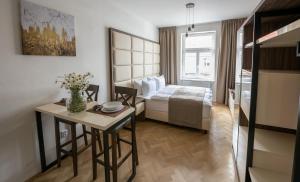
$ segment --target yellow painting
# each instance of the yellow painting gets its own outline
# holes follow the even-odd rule
[[[24,55],[36,55],[59,56],[76,56],[76,46],[74,24],[74,16],[69,15],[58,11],[41,6],[25,0],[21,0],[21,18],[22,40],[22,50]]]

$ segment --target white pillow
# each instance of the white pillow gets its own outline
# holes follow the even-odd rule
[[[143,94],[142,89],[142,80],[134,80],[133,83],[133,88],[137,89],[137,94],[138,96]]]
[[[150,96],[155,94],[156,92],[156,81],[154,80],[142,80],[142,84],[143,96]]]
[[[149,80],[153,80],[156,76],[149,76],[146,78],[149,82]]]
[[[165,78],[164,75],[162,75],[158,77],[154,77],[154,79],[156,82],[156,89],[157,91],[162,89],[165,88],[166,84],[165,82]]]

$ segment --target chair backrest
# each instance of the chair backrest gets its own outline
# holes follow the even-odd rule
[[[85,92],[87,96],[87,100],[90,101],[98,101],[98,97],[99,85],[96,85],[90,84],[86,91]],[[93,97],[94,95],[94,99]]]
[[[121,101],[123,105],[127,105],[130,106],[135,107],[135,102],[137,94],[137,89],[127,87],[115,86],[115,98],[117,101]]]

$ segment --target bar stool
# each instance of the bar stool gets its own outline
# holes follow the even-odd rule
[[[78,136],[76,134],[76,127],[77,123],[72,122],[58,118],[55,117],[55,127],[56,145],[57,163],[57,167],[61,167],[61,153],[72,156],[73,160],[73,168],[74,176],[77,176],[78,172],[77,155],[79,154],[88,148],[91,144],[88,144],[87,135],[87,134],[91,134],[91,132],[87,131],[85,125],[82,125],[83,132],[84,133]],[[66,142],[62,144],[60,142],[60,132],[59,127],[60,123],[68,124],[71,128],[71,140]],[[97,101],[99,86],[97,85],[90,85],[86,91],[86,93],[88,101]],[[77,151],[77,139],[81,139],[79,138],[84,137],[85,146],[86,147],[79,151]],[[102,144],[99,130],[96,130],[96,139],[97,139],[100,151],[102,151]],[[63,149],[65,146],[69,145],[70,143],[72,147],[71,151],[70,151]],[[94,99],[91,97],[94,96]]]
[[[120,87],[116,86],[115,89],[115,99],[118,101],[120,101],[124,104],[122,105],[127,105],[136,108],[136,94],[138,93],[135,93],[136,89],[133,89],[125,87]],[[123,143],[131,144],[132,142],[126,140],[121,138],[120,135],[119,131],[116,135],[117,135],[118,153],[119,159],[122,155],[121,149],[121,145],[120,142],[125,142]],[[123,127],[124,130],[131,131],[132,133],[132,129],[129,121],[128,124]],[[136,150],[136,164],[138,165],[139,162],[138,157],[138,153]]]
[[[112,170],[113,177],[113,181],[117,181],[117,170],[130,156],[131,152],[127,153],[118,163],[118,157],[121,158],[121,142],[131,145],[133,153],[132,160],[136,161],[131,165],[136,166],[137,162],[137,149],[136,145],[135,126],[135,113],[133,113],[133,120],[132,116],[126,120],[126,119],[110,133],[113,145],[109,146],[107,137],[109,135],[104,133],[104,145],[109,147],[104,149],[104,151],[97,154],[95,147],[95,140],[92,134],[92,150],[93,172],[93,179],[95,180],[97,177],[97,163],[105,166],[110,169],[105,170],[105,176],[106,180],[109,179],[110,174],[109,171]],[[137,92],[137,90],[132,88],[116,86],[115,89],[115,100],[121,101],[123,105],[132,106],[130,107],[135,107],[135,103]],[[132,123],[131,127],[126,129],[131,131],[131,141],[126,140],[121,138],[119,134],[119,131],[130,123]],[[112,166],[110,166],[109,162],[107,163],[98,158],[104,153],[104,158],[109,158],[109,149],[112,149]],[[96,129],[92,128],[92,133],[94,133]],[[127,181],[132,181],[132,177]],[[117,156],[117,151],[119,152],[119,156]],[[132,174],[135,175],[135,169]],[[108,170],[108,174],[106,171]]]
[[[98,101],[98,95],[99,89],[99,85],[96,85],[90,84],[86,91],[85,91],[87,98],[87,100],[88,102],[93,101]],[[87,130],[85,125],[82,125],[82,128],[84,140],[86,146],[88,146],[87,134],[90,134],[91,136],[91,132]],[[100,150],[102,151],[102,144],[101,140],[100,135],[99,133],[99,137],[98,141]],[[93,97],[94,95],[94,99]]]

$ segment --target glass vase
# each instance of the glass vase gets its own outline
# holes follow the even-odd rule
[[[83,95],[80,90],[70,90],[71,97],[67,100],[67,110],[72,113],[76,113],[81,112],[86,110],[86,108],[87,104],[86,99]]]

